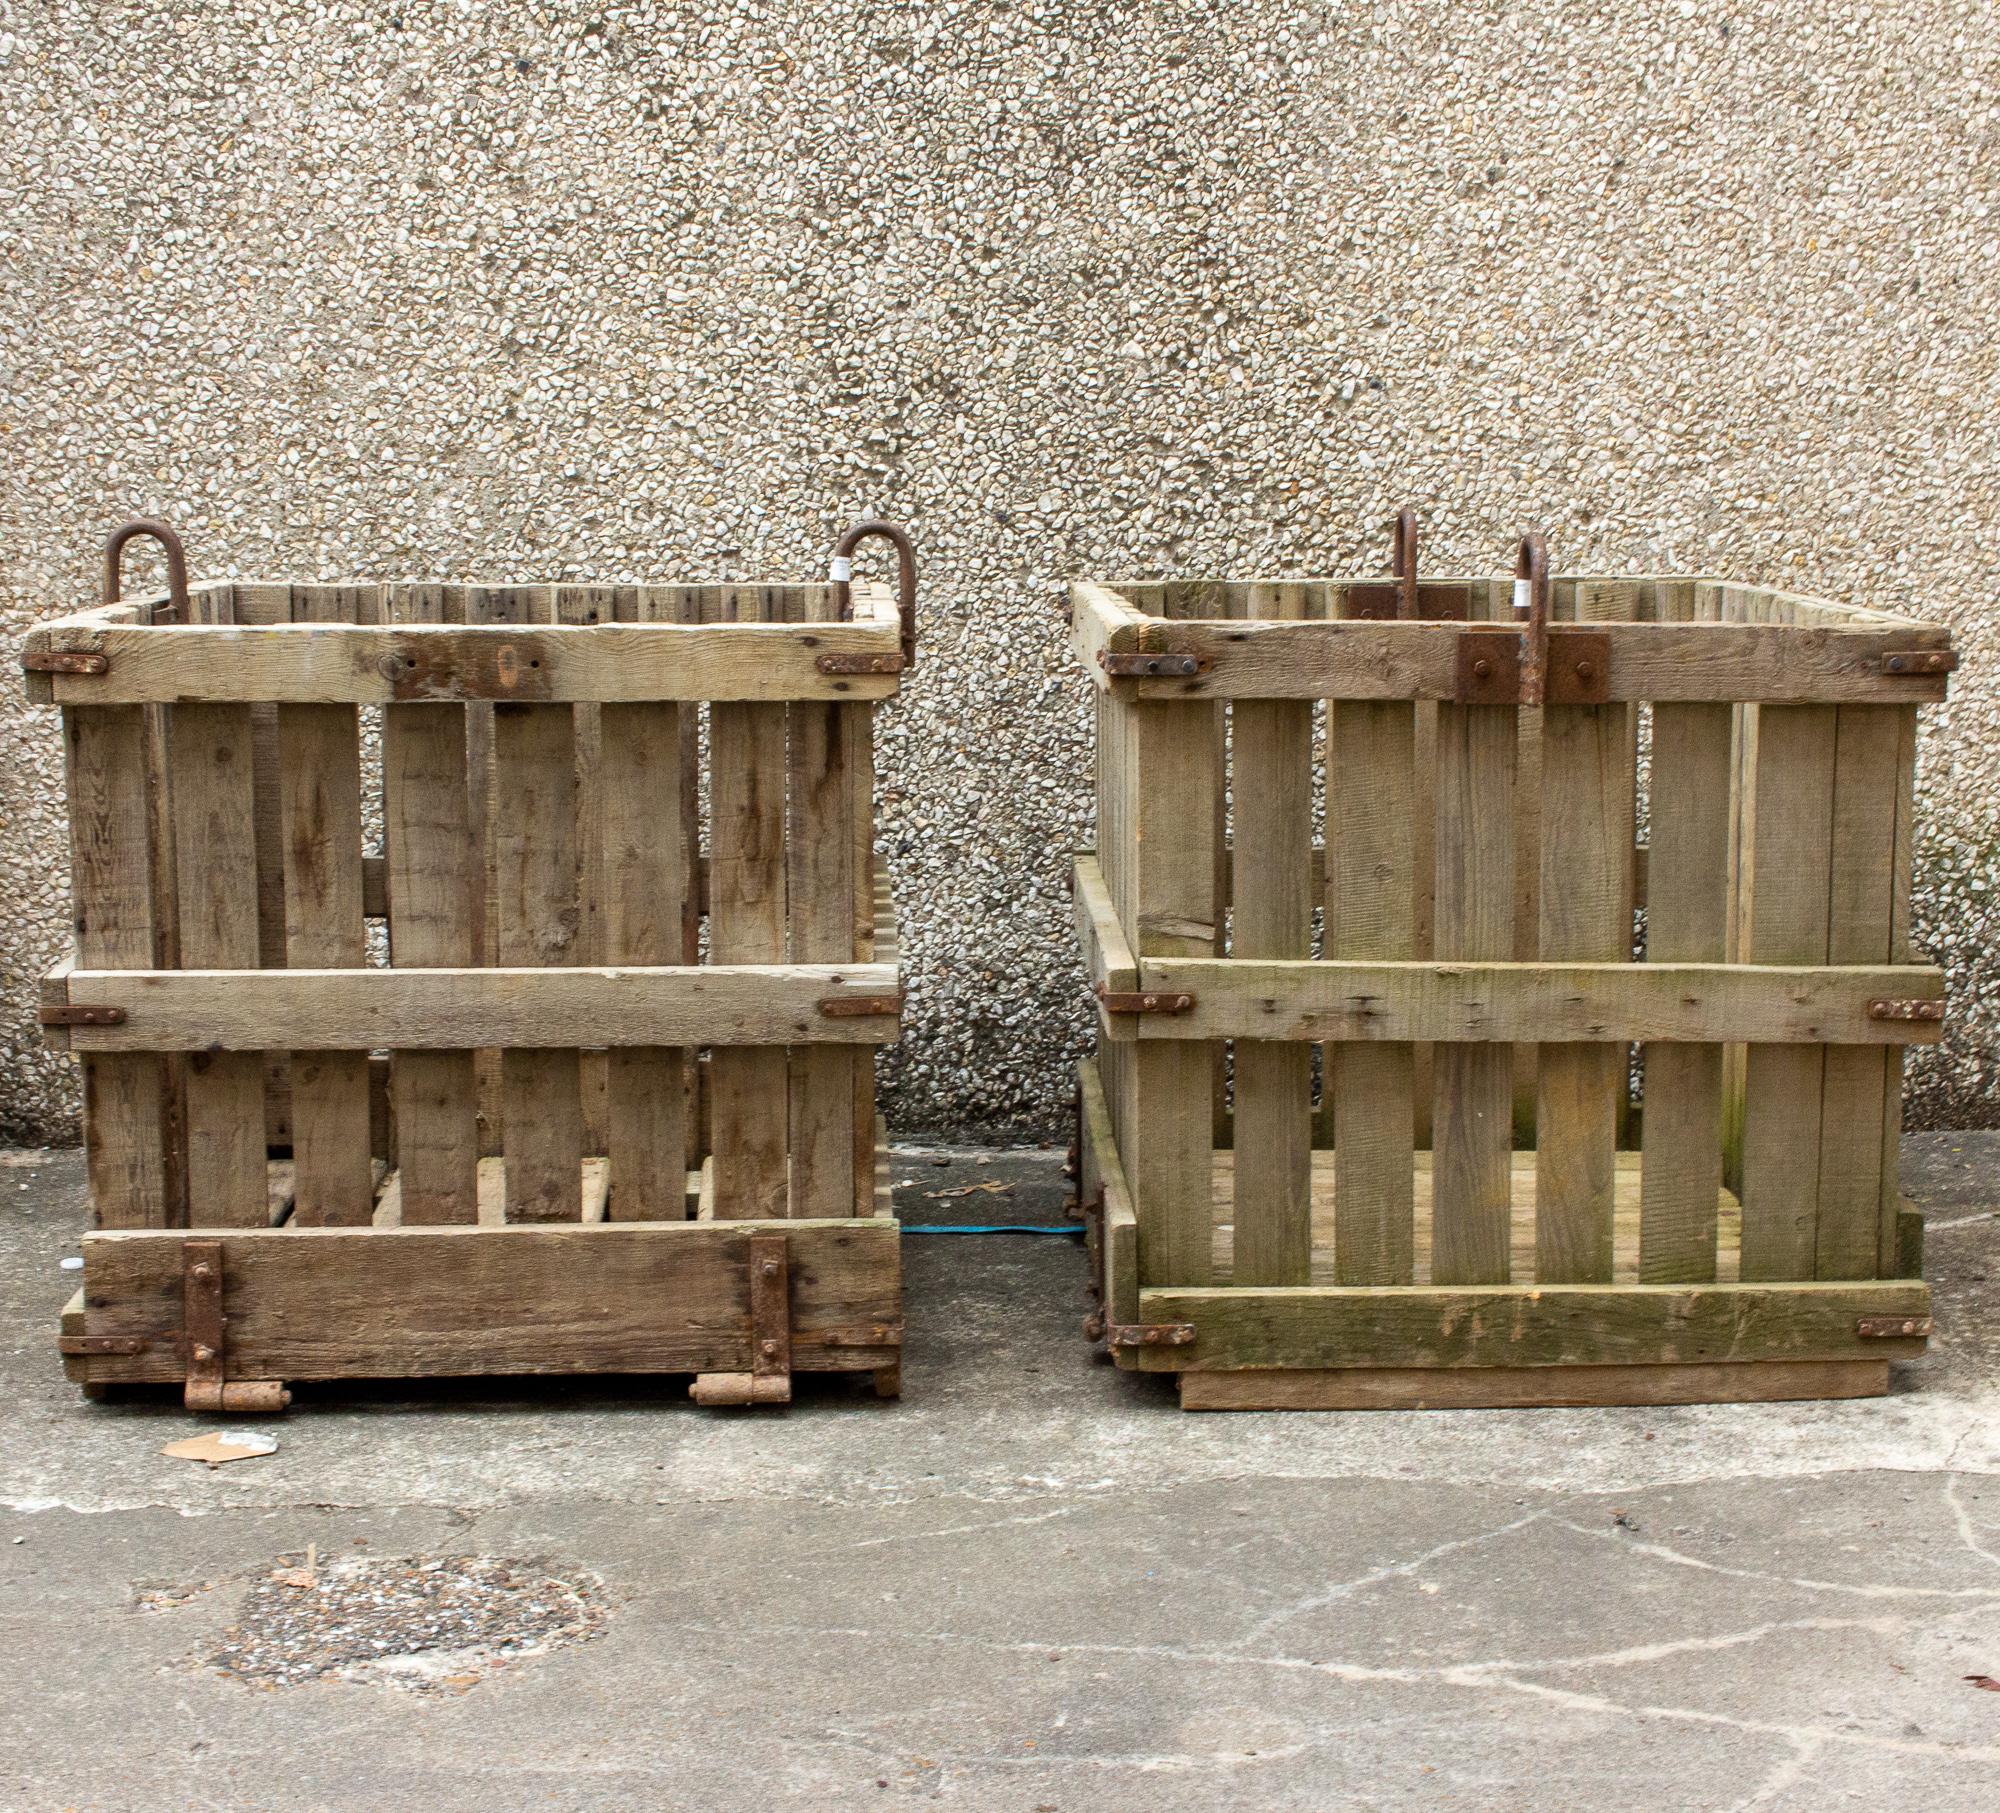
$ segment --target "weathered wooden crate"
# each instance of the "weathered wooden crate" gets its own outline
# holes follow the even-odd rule
[[[1080,584],[1073,591],[1074,648],[1096,684],[1098,849],[1075,865],[1075,914],[1098,1008],[1099,1054],[1081,1072],[1081,1160],[1102,1304],[1091,1325],[1122,1366],[1177,1373],[1186,1408],[1669,1402],[1880,1393],[1891,1361],[1921,1352],[1930,1323],[1917,1220],[1896,1189],[1902,1046],[1939,1036],[1944,980],[1909,950],[1908,891],[1916,706],[1941,700],[1954,658],[1944,631],[1905,619],[1712,579],[1557,577],[1524,543],[1522,580]]]
[[[212,584],[190,588],[172,537],[170,591],[41,625],[23,654],[31,697],[63,708],[73,845],[75,953],[45,984],[42,1020],[81,1059],[94,1219],[61,1342],[69,1375],[86,1384],[183,1381],[194,1408],[275,1408],[288,1381],[475,1373],[691,1372],[702,1401],[783,1401],[793,1371],[868,1372],[885,1396],[898,1390],[901,1331],[898,1231],[888,1205],[873,1098],[872,1047],[896,1038],[901,999],[893,914],[873,846],[872,712],[913,654],[914,568],[902,532],[868,525],[898,543],[902,594],[846,581],[848,537],[830,585]],[[107,597],[117,599],[120,532],[107,556]]]

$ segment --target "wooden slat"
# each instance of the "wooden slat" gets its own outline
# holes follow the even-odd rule
[[[1101,1188],[1102,1206],[1095,1238],[1100,1242],[1102,1305],[1112,1323],[1136,1323],[1139,1311],[1139,1225],[1118,1152],[1100,1067],[1085,1059],[1079,1066],[1080,1152],[1079,1186],[1082,1199],[1088,1203]]]
[[[1205,704],[1128,707],[1124,863],[1130,904],[1128,927],[1141,957],[1212,953],[1218,903],[1214,895],[1214,707]],[[1149,1283],[1205,1283],[1212,1273],[1208,1176],[1212,1139],[1212,1048],[1205,1042],[1185,1040],[1135,1047],[1123,1067],[1126,1098],[1120,1136],[1140,1227],[1140,1276]]]
[[[1890,1389],[1887,1361],[1835,1361],[1746,1361],[1699,1365],[1662,1364],[1439,1368],[1252,1369],[1181,1374],[1180,1405],[1183,1410],[1402,1410],[1743,1403],[1881,1396]]]
[[[1542,713],[1539,945],[1542,959],[1616,962],[1629,956],[1631,932],[1626,870],[1633,818],[1628,717],[1624,706],[1548,706]],[[1626,1048],[1621,1044],[1542,1044],[1537,1075],[1537,1278],[1549,1283],[1588,1283],[1611,1278],[1617,1117],[1626,1077]]]
[[[732,1223],[679,1222],[221,1231],[229,1367],[235,1376],[293,1379],[606,1371],[681,1373],[748,1368],[753,1337],[747,1302],[750,1227]],[[789,1224],[792,1360],[799,1370],[868,1370],[897,1359],[901,1333],[899,1257],[894,1223],[851,1218]],[[89,1333],[138,1336],[148,1343],[138,1354],[91,1357],[91,1378],[158,1382],[182,1378],[181,1239],[169,1232],[86,1235],[85,1266]]]
[[[711,861],[710,866],[710,956],[715,963],[769,964],[784,961],[786,940],[785,808],[786,714],[783,705],[718,702],[710,708]],[[710,1115],[718,1213],[725,1218],[777,1218],[787,1213],[788,1181],[785,1150],[788,1108],[787,1062],[783,1049],[716,1048],[710,1060]],[[731,587],[721,603],[739,623],[763,620],[772,607],[763,587]]]
[[[1530,1285],[1390,1288],[1142,1289],[1141,1314],[1146,1322],[1193,1322],[1197,1333],[1193,1345],[1135,1350],[1136,1364],[1150,1370],[1207,1370],[1246,1366],[1323,1366],[1331,1354],[1355,1366],[1463,1367],[1540,1364],[1716,1363],[1760,1359],[1899,1359],[1921,1354],[1925,1336],[1882,1338],[1859,1333],[1862,1318],[1926,1319],[1930,1313],[1930,1290],[1916,1282],[1668,1285],[1568,1285],[1537,1282]]]
[[[257,703],[250,706],[252,721],[260,968],[283,968],[286,962],[284,856],[281,788],[276,705]],[[273,1048],[265,1053],[266,1139],[268,1148],[289,1150],[291,1143],[289,1053]],[[234,587],[233,607],[235,622],[246,624],[288,623],[291,619],[291,587],[283,584],[245,584]]]
[[[176,842],[180,961],[189,968],[254,969],[260,964],[252,708],[187,704],[172,708],[170,723],[171,818]],[[267,1218],[265,1059],[261,1049],[192,1053],[184,1073],[189,1225],[263,1227]]]
[[[1326,948],[1329,958],[1409,960],[1414,957],[1412,804],[1413,710],[1407,703],[1341,703],[1330,707],[1327,816],[1328,876]],[[1330,1084],[1336,1156],[1335,1270],[1343,1284],[1396,1285],[1411,1282],[1413,1259],[1412,1161],[1414,1129],[1412,1052],[1404,1042],[1354,1043],[1332,1046]]]
[[[839,963],[855,956],[854,819],[860,805],[848,716],[870,708],[801,702],[788,707],[786,862],[790,961]],[[856,1131],[858,1066],[867,1056],[853,1046],[801,1045],[789,1051],[789,1206],[793,1216],[824,1217],[858,1213]]]
[[[1891,706],[1837,707],[1829,864],[1828,961],[1877,962],[1891,959],[1896,941],[1899,825],[1908,818],[1910,774],[1902,755],[1914,738],[1914,709]],[[1900,1051],[1829,1048],[1824,1057],[1814,1275],[1822,1279],[1865,1279],[1884,1274],[1885,1206],[1895,1193],[1893,1114],[1899,1116]]]
[[[1837,713],[1829,706],[1764,706],[1758,712],[1748,961],[1759,963],[1818,963],[1826,961]],[[1822,1048],[1752,1044],[1746,1059],[1742,1195],[1744,1207],[1743,1276],[1768,1280],[1807,1279],[1815,1272],[1825,1054]]]
[[[1101,665],[1091,669],[1094,680],[1140,701],[1251,697],[1394,701],[1455,697],[1459,627],[1441,623],[1340,621],[1243,623],[1228,621],[1150,621],[1103,630],[1100,640],[1114,652],[1188,655],[1199,665],[1194,676],[1109,677]],[[1943,700],[1948,676],[1886,673],[1882,659],[1892,654],[1949,648],[1949,633],[1941,628],[1800,628],[1784,624],[1642,623],[1591,625],[1612,640],[1607,696],[1614,702],[1727,702],[1929,703]],[[1560,666],[1567,633],[1561,622],[1551,627],[1550,667]],[[145,632],[111,630],[106,639],[131,637]]]
[[[355,708],[347,705],[282,706],[278,715],[281,808],[285,865],[286,955],[288,966],[314,969],[360,968],[366,961],[361,875],[361,815],[358,723]],[[296,1168],[294,1220],[301,1226],[366,1225],[372,1212],[373,1186],[367,1050],[293,1049],[290,1065],[292,1144]]]
[[[1435,954],[1439,961],[1509,959],[1514,949],[1516,713],[1512,707],[1439,705],[1436,746]],[[1432,1276],[1436,1284],[1505,1283],[1510,1275],[1510,1185],[1513,1121],[1513,1053],[1510,1044],[1445,1043],[1434,1046],[1435,1083],[1432,1120],[1435,1163]]]
[[[1309,959],[1312,939],[1311,893],[1313,728],[1311,703],[1244,700],[1235,703],[1231,728],[1235,832],[1231,911],[1232,953],[1237,958]],[[1278,1285],[1308,1282],[1311,1258],[1311,1051],[1299,1044],[1242,1040],[1235,1045],[1235,1275],[1237,1282]],[[1254,614],[1294,618],[1306,608],[1300,588],[1274,588],[1251,599]]]
[[[497,874],[499,959],[502,964],[563,969],[577,963],[580,927],[575,740],[572,713],[566,706],[499,704],[494,711],[495,773],[494,849]],[[583,1126],[578,1045],[552,1036],[542,1048],[510,1048],[502,1055],[504,1140],[509,1221],[569,1221],[579,1219]]]
[[[70,972],[72,998],[122,1008],[125,1023],[71,1028],[72,1047],[80,1051],[254,1049],[268,1037],[282,1037],[302,1051],[368,1046],[416,1049],[656,1044],[665,1035],[685,1044],[888,1043],[896,1038],[895,1014],[821,1013],[821,1000],[887,994],[897,984],[894,964],[879,965],[606,967],[554,975],[541,966],[490,969]]]
[[[103,675],[53,675],[56,702],[71,704],[177,701],[367,704],[481,700],[527,703],[726,700],[777,702],[795,698],[862,701],[891,697],[899,685],[896,674],[828,674],[817,665],[825,656],[886,657],[899,652],[896,627],[862,622],[795,625],[745,620],[711,624],[638,623],[591,627],[553,625],[544,616],[528,628],[474,621],[461,625],[327,625],[309,638],[270,626],[106,627],[84,639],[110,659]],[[547,598],[548,587],[482,588]]]
[[[604,906],[604,834],[601,778],[601,705],[582,701],[571,708],[575,742],[576,828],[578,859],[578,929],[574,962],[598,966],[606,961]],[[587,1153],[607,1153],[609,1142],[609,1060],[602,1051],[584,1050],[578,1057],[584,1148]],[[613,622],[618,616],[618,588],[609,585],[565,584],[552,587],[554,615],[559,623],[587,627]]]
[[[1652,715],[1646,957],[1649,962],[1720,962],[1726,958],[1732,785],[1732,708],[1726,704],[1658,705]],[[1648,1043],[1644,1049],[1643,1192],[1640,1238],[1640,1276],[1649,1283],[1698,1282],[1715,1277],[1717,1195],[1722,1179],[1722,1045],[1718,1043]]]
[[[663,965],[682,961],[684,912],[694,887],[693,858],[682,815],[683,707],[669,702],[602,707],[602,873],[606,962]],[[664,1220],[684,1217],[687,1152],[684,1048],[656,1045],[612,1048],[609,1057],[610,1216],[618,1220]],[[621,591],[615,609],[647,616],[673,610],[674,602],[636,590]]]
[[[483,882],[473,835],[465,708],[454,705],[407,705],[387,707],[383,715],[384,827],[391,963],[400,966],[473,966],[482,958],[475,940]],[[401,1049],[394,1054],[395,1158],[401,1185],[401,1218],[408,1226],[472,1221],[476,1218],[479,1145],[475,1060],[470,1047],[448,1050]],[[463,603],[438,586],[397,587],[388,602],[391,613],[401,621],[440,621]]]
[[[145,722],[140,707],[74,709],[64,713],[72,860],[72,903],[79,963],[141,969],[157,961],[145,773]],[[165,1073],[160,1057],[137,1051],[83,1060],[86,1157],[94,1215],[100,1227],[165,1227],[171,1217],[165,1162]]]

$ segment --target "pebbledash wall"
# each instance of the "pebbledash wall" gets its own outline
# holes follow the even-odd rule
[[[1711,571],[1948,620],[1967,665],[1922,745],[1921,941],[1953,973],[1950,1037],[1911,1067],[1913,1121],[1993,1123],[2000,989],[1990,935],[2000,783],[1995,603],[2000,557],[2000,17],[1986,0],[1324,4],[561,5],[0,3],[0,548],[8,658],[33,617],[90,600],[105,529],[138,511],[180,524],[198,577],[813,577],[847,522],[880,511],[912,524],[923,556],[925,655],[880,751],[913,992],[905,1044],[887,1068],[896,1130],[987,1139],[1056,1130],[1086,1026],[1062,887],[1069,850],[1089,836],[1086,688],[1064,650],[1065,576],[1375,571],[1397,504],[1423,512],[1427,567],[1497,570],[1519,530],[1544,526],[1561,569]],[[0,712],[0,1120],[14,1138],[74,1137],[75,1088],[32,1028],[32,979],[67,942],[58,724],[7,684]]]

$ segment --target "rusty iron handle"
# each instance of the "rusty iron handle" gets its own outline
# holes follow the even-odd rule
[[[862,541],[875,538],[889,541],[897,553],[901,647],[905,668],[914,667],[917,647],[916,606],[916,564],[913,546],[908,533],[899,524],[874,518],[855,525],[842,536],[833,551],[832,596],[840,620],[851,619],[851,555]]]
[[[1417,619],[1417,568],[1419,537],[1418,523],[1415,510],[1405,507],[1396,514],[1392,536],[1391,571],[1399,580],[1398,618],[1407,621]]]
[[[1526,630],[1522,646],[1520,702],[1540,706],[1545,700],[1550,589],[1546,543],[1541,533],[1529,533],[1520,540],[1515,567],[1514,614],[1517,621],[1525,620]]]
[[[103,560],[103,602],[108,605],[120,602],[122,595],[122,566],[125,547],[134,539],[147,538],[156,541],[164,552],[168,569],[168,586],[172,616],[183,624],[191,621],[185,553],[179,536],[169,525],[157,519],[130,520],[112,532],[105,545]]]

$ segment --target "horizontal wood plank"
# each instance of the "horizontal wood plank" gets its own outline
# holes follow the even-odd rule
[[[103,675],[52,675],[55,702],[76,704],[179,701],[373,704],[478,700],[534,703],[693,700],[778,701],[795,698],[861,701],[891,697],[899,687],[897,674],[826,674],[816,664],[822,656],[889,657],[900,652],[894,624],[835,623],[814,624],[343,624],[109,626],[69,635],[68,640],[109,658]]]
[[[1123,1016],[1140,1040],[1239,1038],[1338,1041],[1739,1041],[1876,1045],[1936,1042],[1938,1022],[1872,1019],[1867,1006],[1874,999],[1944,1000],[1944,972],[1930,966],[1754,966],[1715,964],[1541,963],[1392,963],[1148,958],[1140,961],[1140,988],[1195,996],[1190,1011]]]
[[[1250,698],[1361,700],[1452,699],[1456,694],[1459,640],[1470,633],[1453,624],[1362,620],[1300,621],[1120,619],[1099,623],[1094,635],[1106,652],[1190,656],[1198,665],[1194,675],[1110,679],[1095,658],[1088,669],[1097,682],[1138,700]],[[1941,628],[1837,627],[1758,623],[1591,623],[1589,632],[1609,638],[1608,701],[1938,702],[1945,698],[1947,675],[1888,674],[1881,665],[1888,654],[1949,650],[1949,632]],[[1550,633],[1550,669],[1558,667],[1569,626],[1557,624]]]
[[[1141,1291],[1141,1319],[1148,1323],[1192,1322],[1197,1333],[1191,1345],[1136,1350],[1139,1367],[1152,1370],[1213,1370],[1249,1366],[1323,1367],[1331,1354],[1354,1366],[1435,1367],[1665,1363],[1707,1364],[1761,1359],[1899,1359],[1921,1354],[1925,1338],[1864,1336],[1858,1330],[1864,1316],[1919,1320],[1930,1316],[1930,1291],[1921,1282],[1881,1283],[1395,1287],[1151,1288]]]
[[[1311,1370],[1268,1368],[1182,1374],[1180,1400],[1183,1410],[1400,1410],[1738,1403],[1879,1396],[1888,1392],[1887,1361],[1763,1361],[1686,1365],[1652,1364],[1466,1368],[1462,1369],[1357,1367]]]
[[[71,971],[71,1000],[123,1009],[123,1024],[72,1028],[73,1048],[91,1051],[254,1049],[328,1050],[893,1043],[899,1034],[895,1014],[825,1014],[821,1000],[894,995],[899,983],[895,965],[641,966],[580,969],[474,968],[241,971]]]
[[[752,1356],[748,1287],[749,1237],[772,1232],[770,1223],[602,1222],[478,1227],[202,1230],[222,1244],[228,1376],[287,1380],[605,1371],[681,1373],[749,1369]],[[789,1244],[792,1362],[800,1370],[869,1370],[897,1359],[900,1336],[898,1227],[891,1221],[859,1219],[782,1223]],[[165,1232],[134,1237],[88,1235],[84,1242],[87,1332],[145,1340],[137,1354],[94,1356],[88,1363],[93,1380],[170,1381],[183,1377],[181,1235]]]

